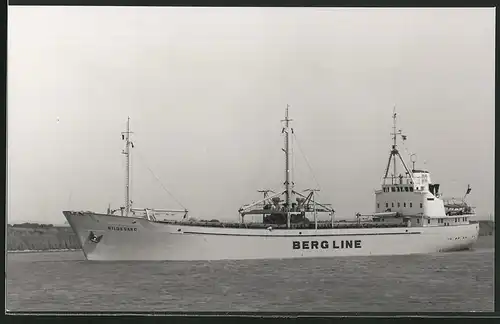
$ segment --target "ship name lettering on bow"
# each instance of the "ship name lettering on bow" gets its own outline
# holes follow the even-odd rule
[[[108,226],[108,230],[117,231],[129,231],[127,232],[137,231],[137,228],[133,227],[117,226]]]

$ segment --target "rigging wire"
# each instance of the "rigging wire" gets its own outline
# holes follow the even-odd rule
[[[408,160],[409,158],[411,163],[411,157],[412,153],[409,152],[405,144],[405,141],[402,141],[402,145],[405,151],[408,156]]]
[[[276,180],[271,176],[270,178],[270,172],[274,170],[272,165],[271,167],[265,167],[262,172],[261,175],[260,179],[264,180],[263,182],[263,186],[260,187],[263,189],[270,189],[273,193],[275,189],[277,191],[275,192],[282,191],[281,187],[277,188],[273,185],[274,181],[269,181],[272,180]],[[248,197],[248,199],[244,199],[244,201],[251,201],[251,203],[245,204],[242,205],[245,206],[251,204],[264,198],[261,196],[254,198],[254,193],[250,194],[244,194],[245,197]],[[266,151],[265,156],[269,156],[269,147],[267,147],[268,150]],[[270,151],[274,151],[275,149],[274,148]],[[273,159],[271,159],[271,161],[276,161]],[[276,173],[274,172],[271,174],[273,175]],[[243,195],[242,198],[244,198]]]
[[[294,131],[293,136],[294,138],[298,148],[306,163],[312,176],[315,183],[318,189],[321,191],[321,187],[316,177],[312,167],[307,158],[307,157],[301,148],[299,141]],[[315,191],[315,200],[318,201],[322,201],[322,197],[318,190],[316,193]],[[333,203],[326,204],[326,206],[328,206],[333,209],[332,204]]]
[[[293,132],[293,136],[301,154],[303,157],[309,169],[316,184],[317,188],[321,190],[321,188],[318,181],[308,160],[306,156],[302,150],[296,135]]]
[[[147,164],[140,153],[138,152],[137,147],[135,147],[135,151],[137,155],[141,161],[153,176],[158,182],[164,191],[184,209],[187,210],[187,208],[177,199],[175,197],[163,184],[160,179]]]

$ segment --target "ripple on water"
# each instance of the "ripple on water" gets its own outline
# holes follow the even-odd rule
[[[471,251],[430,255],[410,256],[320,259],[224,261],[208,262],[84,262],[82,252],[20,253],[7,255],[7,309],[12,310],[48,310],[71,311],[87,310],[198,311],[209,310],[232,311],[463,311],[493,311],[493,250],[483,242],[483,247]]]

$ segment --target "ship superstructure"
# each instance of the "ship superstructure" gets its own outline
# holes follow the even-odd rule
[[[375,194],[376,205],[375,212],[365,215],[358,214],[352,221],[336,221],[332,206],[317,201],[316,189],[297,190],[291,175],[292,160],[291,137],[293,131],[287,105],[282,131],[284,138],[284,190],[261,190],[263,199],[239,208],[240,222],[203,221],[188,219],[188,210],[133,208],[130,196],[130,150],[134,145],[130,138],[130,118],[127,122],[127,130],[121,134],[125,144],[126,172],[125,205],[117,210],[108,209],[107,213],[75,211],[63,211],[65,216],[80,240],[86,259],[93,260],[208,260],[233,259],[261,259],[374,255],[390,255],[437,252],[467,249],[477,240],[478,224],[471,224],[468,219],[474,215],[470,208],[460,214],[447,212],[439,191],[439,184],[431,183],[429,171],[408,168],[398,149],[397,139],[404,136],[396,127],[396,112],[393,113],[393,142],[387,166],[380,189]],[[245,222],[245,215],[262,215],[262,222]],[[329,221],[319,221],[317,216],[321,213],[329,215]],[[183,218],[174,220],[169,217],[180,212]],[[404,167],[399,174],[396,164],[398,159]]]
[[[444,201],[440,192],[440,184],[432,182],[429,171],[415,168],[416,157],[415,153],[411,155],[412,168],[410,169],[399,151],[396,138],[401,137],[402,141],[406,140],[406,135],[403,135],[401,130],[397,130],[397,115],[395,111],[393,113],[393,132],[391,133],[393,142],[384,176],[382,180],[381,188],[375,192],[376,202],[374,219],[380,221],[395,221],[399,222],[401,219],[410,226],[421,226],[425,227],[434,226],[448,226],[462,224],[469,224],[469,218],[475,216],[473,208],[468,206],[459,212],[449,212],[450,203]],[[403,170],[398,170],[397,165],[398,160],[403,167]],[[470,193],[470,186],[468,187],[466,195]]]

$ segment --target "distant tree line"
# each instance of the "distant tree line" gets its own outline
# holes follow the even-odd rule
[[[53,227],[53,224],[48,224],[30,223],[23,223],[19,224],[8,224],[9,227],[13,227],[30,228],[48,228]]]

